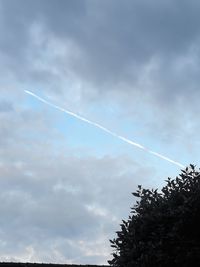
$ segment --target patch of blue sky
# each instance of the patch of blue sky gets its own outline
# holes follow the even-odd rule
[[[37,101],[37,100],[30,96],[27,96],[26,100],[23,106],[24,107],[28,109],[36,110],[38,110],[36,111],[41,110],[45,108],[41,105],[41,103]]]
[[[85,148],[79,151],[79,156],[86,156],[87,152],[92,154],[98,157],[106,155],[118,156],[119,155],[127,155],[139,163],[147,162],[150,164],[152,160],[158,165],[163,159],[159,159],[143,150],[129,144],[95,127],[84,122],[82,122],[74,118],[70,117],[70,115],[67,119],[64,113],[56,123],[56,127],[61,131],[66,138],[66,146],[68,145],[78,150],[78,148]],[[84,153],[82,155],[81,151]],[[165,162],[165,164],[170,164]]]
[[[65,136],[67,143],[74,147],[83,147],[87,148],[91,151],[95,152],[99,154],[104,154],[112,151],[114,153],[119,153],[119,148],[118,144],[122,143],[124,142],[114,137],[102,130],[96,127],[67,114],[60,111],[44,104],[36,99],[29,97],[28,104],[34,109],[44,109],[44,106],[46,106],[45,109],[50,117],[54,120],[55,127]],[[82,115],[75,111],[75,113],[86,118],[95,122],[100,123],[96,119],[94,120],[95,117],[100,117],[100,111],[99,107],[94,108],[94,105],[90,105],[90,114],[93,114],[92,118],[88,118],[89,116]],[[105,124],[102,123],[104,127],[109,127],[106,125],[104,125],[109,123],[110,127],[109,129],[112,131],[112,122],[114,118],[113,113],[112,115],[104,109],[101,109],[101,117],[106,118]]]
[[[44,105],[46,106],[45,109],[50,117],[54,118],[54,126],[57,130],[61,132],[66,139],[66,145],[76,148],[84,148],[94,154],[100,156],[100,155],[111,154],[116,155],[124,153],[131,155],[135,158],[135,155],[142,157],[142,153],[146,153],[149,159],[152,158],[152,161],[156,162],[160,161],[160,165],[163,160],[157,158],[153,155],[151,155],[146,152],[128,144],[96,127],[71,116],[53,108],[49,106],[49,107],[33,98],[29,96],[27,104],[36,110],[40,109],[40,108],[44,110]],[[111,127],[115,126],[110,123],[109,131],[110,130],[131,140],[145,146],[151,150],[162,154],[169,157],[170,153],[170,149],[160,143],[149,136],[141,135],[141,132],[145,132],[144,131],[143,125],[136,124],[129,119],[125,119],[120,121],[119,125],[117,126],[117,130]],[[102,109],[102,117],[111,118],[110,113]],[[93,119],[97,110],[99,114],[100,110],[93,108]],[[108,127],[105,124],[101,126]],[[55,142],[59,143],[59,140],[55,141]],[[106,120],[106,124],[109,122]],[[160,147],[162,147],[162,152],[160,148]],[[134,138],[131,136],[134,135]]]
[[[81,121],[66,114],[60,114],[59,118],[55,123],[56,128],[65,136],[67,144],[71,146],[76,148],[80,147],[84,147],[93,153],[97,154],[98,156],[106,154],[114,154],[119,153],[121,141],[100,129],[96,127],[85,122]]]

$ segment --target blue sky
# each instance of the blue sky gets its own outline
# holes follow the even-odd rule
[[[59,263],[94,264],[106,264],[111,257],[109,239],[113,238],[122,220],[127,218],[135,201],[131,193],[136,190],[138,184],[148,187],[161,188],[166,177],[174,177],[180,173],[180,167],[146,152],[119,139],[97,128],[45,104],[23,91],[27,90],[64,109],[69,110],[122,136],[184,165],[199,164],[199,96],[200,45],[199,14],[200,4],[195,1],[184,1],[132,0],[107,1],[87,0],[45,0],[25,1],[0,0],[0,93],[0,213],[0,261],[54,262]]]

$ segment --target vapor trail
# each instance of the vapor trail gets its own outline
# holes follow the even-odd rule
[[[40,101],[52,107],[76,118],[87,123],[96,127],[125,142],[129,144],[139,148],[162,159],[172,163],[182,168],[186,167],[180,163],[169,158],[156,152],[150,150],[143,146],[128,139],[113,132],[97,123],[91,121],[77,114],[65,109],[58,106],[46,100],[27,90],[24,90],[24,92],[34,97]]]

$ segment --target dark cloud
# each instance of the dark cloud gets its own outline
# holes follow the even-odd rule
[[[178,142],[176,136],[180,135],[185,144],[191,131],[185,126],[187,118],[194,116],[199,110],[198,100],[199,96],[199,27],[199,17],[198,13],[199,5],[196,1],[183,1],[180,7],[179,1],[170,1],[166,2],[152,1],[60,1],[30,1],[13,2],[14,1],[1,1],[1,26],[3,34],[0,38],[0,55],[1,59],[0,70],[4,74],[1,83],[9,88],[12,80],[16,81],[26,89],[32,84],[37,88],[51,95],[61,103],[61,99],[73,110],[102,101],[110,105],[114,102],[118,105],[122,116],[130,118],[144,127],[147,136],[152,135],[166,142]],[[192,129],[199,129],[199,123],[196,119]],[[156,114],[159,114],[159,119],[155,121]],[[184,114],[181,110],[184,105]]]
[[[0,69],[9,77],[16,77],[22,85],[33,83],[38,87],[58,95],[62,95],[69,99],[69,87],[73,84],[78,83],[81,90],[72,92],[72,98],[78,98],[83,102],[109,97],[116,100],[123,107],[128,106],[130,110],[130,116],[134,115],[133,105],[138,111],[138,100],[143,111],[148,101],[149,108],[156,113],[164,106],[165,112],[160,113],[163,121],[167,120],[169,108],[174,110],[178,116],[177,110],[183,105],[187,107],[187,112],[191,112],[190,105],[185,105],[189,98],[195,102],[199,95],[199,39],[200,35],[199,26],[199,4],[195,1],[183,1],[181,5],[176,1],[161,2],[157,1],[89,1],[62,1],[58,2],[53,0],[47,1],[25,1],[15,2],[9,1],[1,1],[1,28],[2,34],[0,40],[0,53],[2,65]]]
[[[9,1],[2,1],[3,27],[4,35],[1,40],[1,50],[6,52],[13,61],[18,54],[18,64],[22,59],[27,60],[26,56],[29,50],[34,48],[32,46],[29,32],[32,25],[37,22],[45,27],[46,31],[63,42],[63,44],[69,40],[79,49],[79,56],[73,55],[74,51],[70,50],[72,59],[69,65],[66,61],[66,68],[71,68],[82,80],[93,81],[99,85],[107,83],[106,90],[116,88],[118,83],[132,83],[132,90],[145,68],[154,57],[166,63],[162,66],[159,66],[159,71],[163,74],[164,78],[160,87],[160,91],[170,90],[170,88],[165,89],[166,80],[174,80],[173,76],[170,72],[177,59],[187,53],[191,46],[199,42],[199,16],[198,12],[199,4],[195,1],[183,1],[180,7],[179,1],[170,1],[163,3],[156,1],[120,1],[113,3],[113,1],[60,1],[58,5],[57,1],[49,0],[51,1],[21,1],[20,6],[17,2]],[[172,93],[180,88],[179,86],[175,89],[171,90]],[[141,90],[148,90],[146,87]]]

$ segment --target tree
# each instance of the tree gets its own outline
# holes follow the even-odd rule
[[[121,230],[116,232],[118,237],[110,241],[111,245],[114,249],[113,255],[113,259],[107,262],[112,266],[121,267],[131,267],[180,266],[200,266],[200,172],[196,170],[195,166],[192,164],[184,170],[181,170],[181,174],[174,179],[168,178],[165,185],[159,193],[157,189],[143,189],[140,184],[137,191],[133,195],[140,199],[131,209],[131,214],[126,222],[122,219]]]

